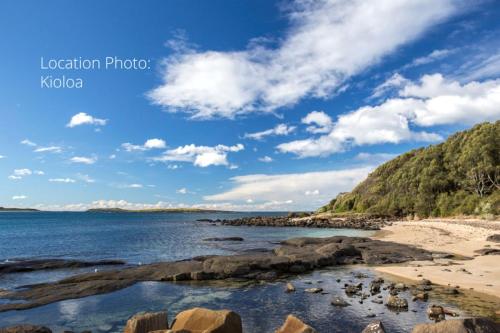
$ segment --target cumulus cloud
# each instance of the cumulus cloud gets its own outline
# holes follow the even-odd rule
[[[265,156],[258,159],[258,160],[265,163],[269,163],[273,161],[273,159],[272,158],[268,156]]]
[[[73,179],[69,178],[51,178],[50,177],[49,182],[66,183],[74,183],[77,182]]]
[[[25,195],[14,195],[13,197],[12,195],[12,200],[23,200],[29,198]]]
[[[293,132],[296,128],[295,126],[289,126],[285,124],[279,124],[274,127],[274,128],[258,132],[252,133],[245,133],[244,138],[252,139],[257,140],[261,140],[266,137],[269,136],[285,136]]]
[[[416,38],[428,28],[454,14],[457,9],[456,3],[450,0],[440,1],[362,1],[329,0],[311,1],[295,0],[288,7],[289,27],[280,43],[274,49],[258,43],[251,43],[246,50],[225,52],[217,51],[197,51],[188,47],[177,48],[173,56],[165,59],[163,70],[163,84],[148,93],[153,103],[164,107],[171,112],[182,111],[190,113],[195,118],[227,117],[232,119],[239,114],[258,111],[271,112],[280,107],[292,105],[305,97],[326,98],[335,93],[348,78],[362,71],[402,45]]]
[[[76,156],[71,158],[70,157],[70,162],[73,163],[85,164],[89,165],[93,164],[97,162],[97,158],[95,157],[90,157]]]
[[[307,116],[301,119],[303,124],[311,125],[307,127],[307,131],[311,133],[327,133],[331,130],[333,123],[332,119],[325,112],[321,111],[314,111],[306,115]]]
[[[235,177],[231,178],[234,186],[230,190],[217,194],[205,196],[203,200],[212,201],[223,201],[238,204],[245,203],[249,198],[255,203],[286,201],[290,201],[295,203],[297,207],[310,209],[328,201],[339,193],[351,190],[357,184],[366,177],[372,169],[371,167],[365,167],[361,168],[354,168],[346,170],[337,170],[314,172],[287,174],[270,175],[264,174],[255,174]]]
[[[189,162],[198,167],[207,167],[213,165],[222,165],[231,167],[227,159],[227,154],[230,152],[237,152],[243,150],[244,146],[241,144],[237,144],[233,146],[219,145],[211,147],[212,146],[197,146],[193,144],[182,146],[165,151],[161,156],[152,159],[156,161],[167,162],[171,162],[175,161],[180,162]]]
[[[102,126],[106,125],[107,121],[106,119],[102,119],[96,118],[86,113],[82,112],[79,113],[74,115],[66,126],[70,128],[71,128],[82,125],[89,125]]]
[[[315,138],[311,138],[280,144],[277,148],[282,152],[295,154],[301,157],[324,156],[343,151],[351,145],[357,146],[384,143],[397,143],[410,140],[429,142],[443,140],[439,134],[425,131],[412,129],[439,125],[462,124],[468,125],[483,121],[493,121],[500,118],[500,80],[493,80],[463,84],[457,81],[446,80],[440,73],[432,75],[425,75],[416,83],[408,81],[400,88],[398,93],[399,97],[391,98],[378,105],[361,107],[351,112],[340,115],[328,134]]]
[[[154,138],[152,139],[148,139],[144,144],[140,145],[136,145],[129,143],[123,143],[122,146],[123,149],[128,152],[137,151],[145,151],[155,149],[162,149],[166,148],[166,142],[162,139]]]
[[[399,88],[405,85],[410,81],[399,73],[395,73],[385,81],[381,84],[376,87],[373,92],[371,96],[371,98],[376,98],[380,97],[393,90],[397,88]]]

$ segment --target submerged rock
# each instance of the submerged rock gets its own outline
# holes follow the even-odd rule
[[[315,329],[308,325],[304,323],[299,319],[293,315],[289,315],[286,320],[284,324],[275,332],[278,333],[318,333]]]
[[[18,325],[2,328],[0,328],[0,333],[52,333],[52,332],[49,328],[42,326],[26,324],[22,324],[24,325]]]
[[[384,326],[381,321],[374,321],[367,325],[363,331],[360,333],[386,333]]]
[[[130,318],[127,322],[123,333],[146,333],[157,330],[163,330],[168,329],[167,312],[155,312],[153,313],[139,313]]]
[[[338,307],[345,307],[350,305],[350,303],[346,302],[344,299],[339,296],[334,296],[331,301],[331,304]]]
[[[235,312],[227,310],[222,310],[216,311],[203,308],[192,308],[194,309],[187,310],[180,313],[176,316],[172,324],[171,331],[176,332],[191,332],[196,333],[200,332],[207,333],[242,333],[242,325],[240,316]]]
[[[495,333],[500,332],[500,324],[496,323],[491,320],[484,318],[466,318],[468,319],[454,320],[448,320],[437,323],[419,324],[414,327],[412,333]]]

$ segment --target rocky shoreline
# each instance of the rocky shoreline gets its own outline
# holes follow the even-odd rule
[[[297,238],[284,241],[272,251],[264,252],[253,252],[224,256],[203,256],[176,262],[162,262],[111,270],[76,275],[56,282],[33,285],[22,289],[0,291],[0,298],[9,299],[9,303],[0,304],[0,312],[12,310],[23,310],[64,300],[78,298],[111,292],[125,288],[142,281],[170,281],[174,282],[185,281],[229,280],[234,279],[253,281],[270,281],[285,278],[325,267],[349,264],[367,264],[378,265],[399,263],[418,260],[433,260],[433,253],[412,246],[360,237],[335,236],[326,238]]]
[[[335,228],[350,229],[373,230],[379,230],[384,226],[390,224],[395,218],[372,216],[358,216],[336,217],[325,215],[310,215],[304,214],[308,216],[268,216],[246,217],[228,220],[226,219],[220,220],[202,219],[197,221],[232,226],[255,226],[278,227],[296,227],[319,228]]]

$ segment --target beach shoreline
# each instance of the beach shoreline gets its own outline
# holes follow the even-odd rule
[[[496,297],[500,301],[500,256],[493,254],[486,254],[476,252],[486,249],[490,251],[500,250],[500,243],[486,241],[487,237],[500,233],[500,221],[490,221],[471,219],[430,219],[418,221],[398,221],[384,227],[370,238],[403,244],[412,245],[433,252],[446,252],[456,256],[452,258],[436,258],[432,261],[410,262],[400,265],[393,265],[375,266],[376,271],[411,280],[429,279],[436,284],[454,287],[464,290],[471,290]]]

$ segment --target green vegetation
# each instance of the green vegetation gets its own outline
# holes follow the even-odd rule
[[[411,151],[381,165],[351,192],[340,194],[328,204],[320,209],[319,212],[349,213],[364,213],[395,216],[441,217],[446,216],[471,215],[491,216],[500,214],[500,120],[493,123],[482,123],[469,130],[457,133],[451,136],[443,143]]]

